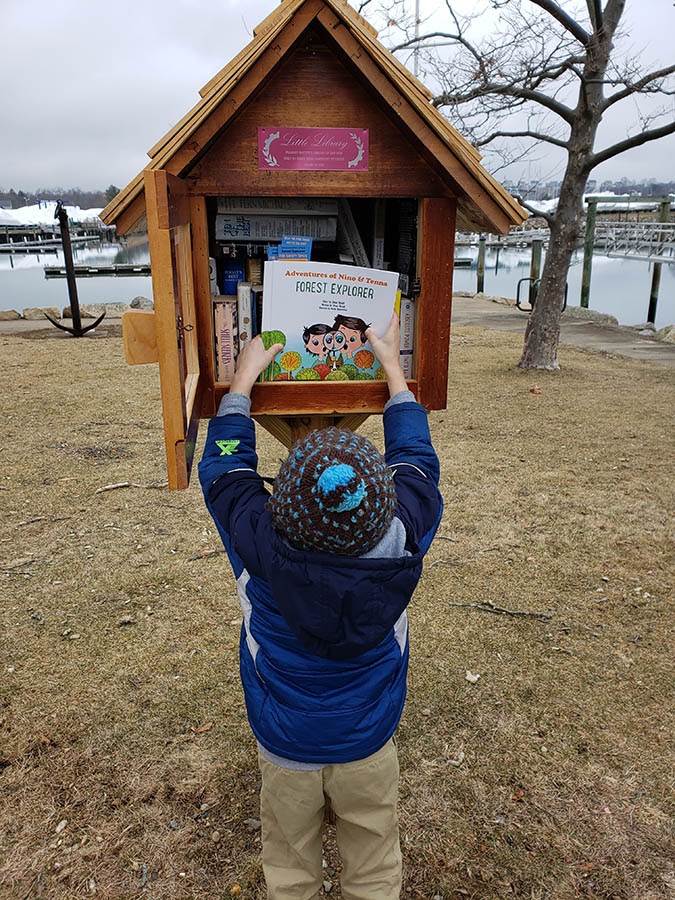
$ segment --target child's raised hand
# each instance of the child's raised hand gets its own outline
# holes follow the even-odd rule
[[[399,367],[400,353],[400,340],[399,319],[398,315],[394,312],[391,319],[385,334],[378,338],[374,333],[372,328],[368,328],[365,333],[379,362],[386,372],[390,369]]]
[[[407,389],[407,383],[400,365],[400,341],[399,316],[393,312],[387,331],[380,339],[374,334],[371,328],[367,329],[365,333],[385,374],[391,397],[399,392]]]
[[[282,350],[284,345],[280,343],[273,344],[267,351],[259,334],[245,345],[238,358],[236,371],[230,386],[230,392],[250,395],[251,388],[259,376],[273,360],[275,355]]]

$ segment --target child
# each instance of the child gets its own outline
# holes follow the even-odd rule
[[[399,322],[395,315],[384,337],[367,336],[387,378],[390,396],[384,412],[385,457],[364,437],[333,428],[315,432],[296,443],[282,465],[271,497],[257,471],[254,425],[249,415],[251,387],[282,345],[266,350],[258,337],[245,348],[231,386],[209,428],[199,474],[208,508],[215,521],[233,567],[244,616],[240,649],[240,668],[250,725],[258,741],[261,787],[262,855],[269,900],[316,900],[323,880],[321,830],[326,796],[335,814],[338,843],[343,863],[341,887],[344,900],[397,900],[401,887],[401,859],[397,821],[398,761],[392,738],[404,706],[408,657],[407,606],[421,574],[422,562],[442,515],[438,461],[430,440],[426,413],[409,392],[399,362]]]

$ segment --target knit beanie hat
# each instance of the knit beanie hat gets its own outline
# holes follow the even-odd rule
[[[331,428],[313,432],[295,444],[280,469],[269,505],[274,529],[287,543],[298,549],[314,550],[350,556],[359,556],[371,549],[382,539],[394,516],[396,497],[393,478],[381,454],[369,440],[350,431]]]

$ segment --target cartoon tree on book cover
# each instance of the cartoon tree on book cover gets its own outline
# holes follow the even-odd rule
[[[296,381],[346,381],[383,379],[384,375],[366,338],[365,331],[371,326],[377,335],[385,332],[395,305],[398,282],[398,273],[356,267],[307,262],[274,261],[266,263],[263,302],[263,332],[275,332],[274,342],[284,343],[284,348],[265,374],[265,380]]]

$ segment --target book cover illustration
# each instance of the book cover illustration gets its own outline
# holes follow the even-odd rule
[[[275,332],[274,340],[284,344],[284,349],[277,356],[272,367],[265,374],[267,380],[292,381],[346,381],[383,379],[384,375],[364,332],[370,326],[378,336],[385,333],[395,308],[399,275],[394,272],[353,266],[311,262],[304,263],[277,260],[265,262],[262,326],[263,332]]]

